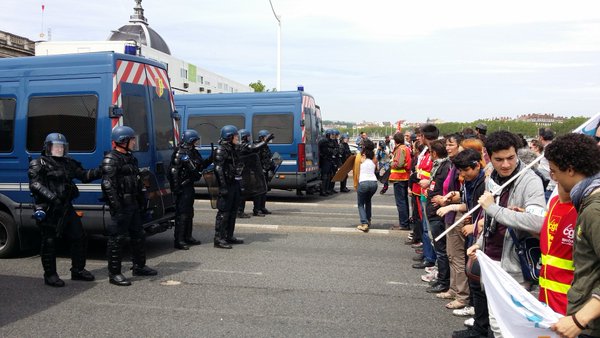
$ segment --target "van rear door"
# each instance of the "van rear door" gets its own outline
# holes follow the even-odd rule
[[[113,99],[120,100],[123,111],[122,120],[113,122],[131,127],[135,130],[138,139],[135,155],[138,160],[147,194],[149,218],[144,220],[146,223],[159,221],[167,215],[169,209],[173,209],[174,204],[172,196],[168,187],[167,168],[175,141],[175,134],[176,130],[171,115],[173,107],[168,79],[164,70],[157,67],[137,62],[124,60],[117,60],[118,95]]]

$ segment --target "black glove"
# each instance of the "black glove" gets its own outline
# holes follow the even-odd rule
[[[93,181],[94,180],[98,179],[102,177],[102,169],[99,167],[97,168],[90,169],[89,175],[89,179]]]
[[[266,142],[268,142],[273,139],[274,139],[274,135],[273,133],[269,133],[271,134],[267,135],[266,140]]]
[[[226,187],[220,187],[219,190],[219,195],[223,197],[226,197],[228,193],[228,191]]]

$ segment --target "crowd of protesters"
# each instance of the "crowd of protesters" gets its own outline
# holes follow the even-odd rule
[[[439,129],[434,124],[425,124],[413,131],[399,132],[375,145],[364,136],[361,140],[361,155],[356,161],[358,200],[361,222],[357,229],[365,231],[371,223],[371,198],[375,192],[373,169],[384,174],[377,176],[383,185],[380,193],[384,195],[392,183],[399,220],[397,228],[411,231],[405,244],[412,246],[416,254],[412,268],[425,270],[421,280],[430,284],[426,291],[448,301],[444,307],[454,315],[468,317],[465,321],[466,328],[453,331],[451,337],[503,337],[496,315],[489,308],[475,252],[480,249],[519,283],[558,313],[566,315],[551,328],[561,337],[600,337],[600,193],[600,139],[580,134],[570,134],[558,137],[549,128],[541,128],[537,139],[527,142],[523,136],[502,130],[488,134],[486,124],[478,124],[474,129],[466,128],[461,132],[440,137]],[[539,280],[527,278],[514,246],[529,237],[539,238],[541,252]],[[454,223],[473,209],[478,209],[453,228]]]

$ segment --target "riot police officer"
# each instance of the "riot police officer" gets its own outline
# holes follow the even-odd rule
[[[111,137],[114,144],[113,150],[105,155],[101,165],[102,173],[102,184],[103,198],[110,208],[111,220],[106,229],[108,235],[107,254],[109,277],[109,283],[121,286],[128,286],[132,283],[121,273],[122,252],[127,236],[129,236],[133,264],[132,271],[133,276],[149,276],[156,275],[157,271],[146,266],[145,241],[145,233],[142,226],[141,213],[146,207],[146,201],[137,160],[131,151],[135,148],[136,139],[134,130],[126,126],[118,126],[113,128]]]
[[[30,161],[28,173],[30,190],[35,202],[35,210],[33,216],[36,220],[41,232],[41,259],[44,272],[44,281],[47,286],[62,287],[66,284],[58,275],[56,269],[56,245],[57,237],[67,237],[70,243],[71,261],[71,280],[93,281],[95,277],[85,269],[86,259],[86,236],[80,218],[74,209],[72,202],[79,194],[78,188],[73,181],[75,178],[85,183],[100,178],[100,169],[85,170],[79,162],[68,157],[68,143],[64,135],[57,133],[51,133],[46,136],[40,158]]]
[[[272,159],[272,153],[268,145],[269,141],[274,138],[274,135],[267,130],[260,130],[258,133],[258,138],[255,142],[255,145],[260,145],[258,153],[265,178],[267,184],[270,180],[270,178],[274,176],[275,165]],[[272,212],[266,209],[266,191],[265,193],[255,196],[254,200],[253,213],[254,216],[271,214]]]
[[[342,134],[341,137],[340,147],[340,151],[341,163],[344,164],[348,158],[352,155],[352,153],[348,144],[349,137],[348,134]],[[340,182],[340,192],[342,192],[346,193],[350,191],[347,187],[347,180],[348,176],[346,175],[345,179],[341,181]]]
[[[218,211],[216,216],[215,227],[214,247],[219,248],[228,249],[232,248],[231,244],[242,244],[244,240],[235,238],[233,235],[237,213],[241,195],[241,187],[240,183],[244,166],[240,161],[237,146],[239,142],[239,134],[237,128],[232,125],[225,125],[220,132],[220,138],[214,161],[215,173],[219,189],[217,200],[217,205]]]
[[[318,141],[319,157],[319,164],[321,176],[321,187],[320,196],[325,196],[329,195],[329,189],[331,177],[332,166],[333,166],[331,150],[329,144],[330,138],[333,133],[332,129],[327,129],[325,132],[325,137]]]
[[[330,170],[330,177],[333,177],[337,171],[337,170],[341,165],[341,158],[340,149],[339,145],[338,140],[340,133],[338,129],[332,129],[328,145],[330,154],[331,154],[331,158],[332,166]],[[328,190],[329,194],[334,194],[339,192],[335,190],[335,182],[329,180]]]
[[[193,206],[195,193],[194,182],[200,179],[202,170],[212,163],[212,156],[203,161],[201,154],[196,150],[196,146],[200,144],[200,136],[196,130],[189,129],[184,131],[182,136],[180,145],[176,147],[172,155],[169,175],[171,187],[176,199],[176,214],[174,234],[174,248],[182,250],[188,250],[190,245],[198,245],[202,243],[192,236],[194,210]]]
[[[252,139],[250,131],[246,129],[239,129],[239,135],[240,139],[239,150],[240,155],[242,158],[250,154],[255,153],[259,154],[260,149],[267,146],[267,142],[273,138],[273,136],[267,137],[267,141],[264,140],[260,142],[256,143],[251,142]],[[241,197],[240,205],[238,209],[237,218],[250,218],[250,215],[245,213],[245,203],[246,201],[244,197]],[[260,213],[256,213],[253,215],[257,216],[264,217],[264,214]]]

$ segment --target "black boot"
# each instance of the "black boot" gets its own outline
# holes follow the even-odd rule
[[[132,270],[134,276],[150,276],[157,275],[157,271],[153,269],[146,266],[145,241],[144,237],[139,238],[132,238],[130,241],[132,256],[133,265]]]
[[[232,246],[227,243],[227,241],[219,239],[215,239],[214,243],[214,247],[216,248],[227,249],[232,249]]]
[[[176,221],[174,229],[174,248],[181,250],[188,250],[189,248],[185,242],[184,241],[184,230],[186,218],[184,214],[179,214],[177,218],[176,217]]]
[[[235,237],[231,237],[231,238],[226,239],[226,243],[231,244],[243,244],[244,242],[244,240],[243,239],[239,239]]]
[[[56,271],[55,241],[56,239],[53,235],[47,232],[43,232],[42,234],[41,255],[41,259],[44,272],[44,280],[45,284],[50,286],[57,287],[62,287],[66,285],[59,277]]]
[[[76,270],[73,268],[71,268],[71,280],[92,281],[96,280],[95,279],[94,275],[86,269]]]
[[[253,215],[259,217],[264,217],[265,215],[260,212],[260,210],[253,210]]]
[[[85,269],[86,261],[86,253],[87,241],[85,237],[75,240],[71,240],[71,258],[72,262],[71,273],[71,280],[92,281],[96,279],[89,271]]]
[[[265,208],[264,208],[260,210],[261,213],[266,215],[268,214],[272,214],[272,212]]]
[[[193,216],[192,218],[191,216],[186,218],[186,220],[184,230],[184,242],[189,245],[200,245],[201,241],[196,239],[192,236],[193,224]]]
[[[119,286],[129,286],[132,284],[131,283],[124,275],[120,274],[116,274],[114,275],[110,274],[109,277],[109,283]]]
[[[214,247],[217,248],[227,249],[231,249],[233,247],[224,240],[227,236],[227,225],[226,223],[228,219],[228,213],[222,212],[223,211],[218,211],[216,216],[215,227]]]
[[[124,237],[120,236],[112,236],[108,238],[107,247],[107,257],[108,261],[109,281],[112,284],[120,286],[128,286],[132,283],[121,273],[122,253],[122,246],[124,241]]]
[[[135,276],[152,276],[157,275],[157,271],[145,265],[143,266],[136,265],[134,264],[132,268],[132,274]]]
[[[44,280],[45,284],[54,287],[64,287],[65,285],[64,281],[60,279],[58,275],[55,273],[51,274],[44,274]]]

